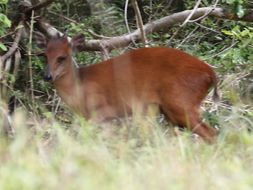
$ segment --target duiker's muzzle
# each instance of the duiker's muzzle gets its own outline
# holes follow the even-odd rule
[[[44,76],[44,80],[49,81],[53,80],[52,79],[52,74],[51,74],[49,65],[47,65],[46,70],[46,72]]]

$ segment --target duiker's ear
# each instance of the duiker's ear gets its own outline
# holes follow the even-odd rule
[[[79,34],[79,35],[73,37],[71,41],[72,47],[75,52],[77,51],[77,52],[82,50],[82,48],[85,42],[85,36],[83,34]]]
[[[39,32],[35,32],[34,34],[34,38],[39,48],[44,49],[46,48],[48,41],[48,40],[45,35]]]

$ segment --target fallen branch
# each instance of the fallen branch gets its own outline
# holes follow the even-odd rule
[[[195,20],[202,17],[208,13],[210,17],[211,16],[223,19],[236,20],[251,22],[253,22],[253,13],[251,12],[240,19],[236,14],[232,13],[228,10],[223,8],[205,7],[203,8],[199,8],[195,10],[193,15],[192,12],[194,10],[188,10],[173,14],[151,22],[145,24],[143,28],[145,33],[148,34],[159,31],[168,29],[175,25],[179,23],[183,23],[187,18],[192,13],[191,20]],[[132,41],[136,41],[141,40],[141,32],[139,28],[131,33],[109,38],[97,40],[88,40],[77,50],[82,51],[101,51],[106,48],[109,52],[113,49],[124,47],[128,46]],[[47,36],[52,36],[56,35],[59,31],[49,24],[42,21],[40,21],[39,25],[42,32],[47,34]]]

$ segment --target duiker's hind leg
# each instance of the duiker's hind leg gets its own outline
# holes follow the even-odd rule
[[[173,123],[181,126],[187,128],[191,129],[192,131],[200,136],[206,141],[210,143],[214,142],[216,135],[217,137],[217,133],[216,129],[210,127],[205,123],[201,121],[198,111],[195,109],[194,108],[189,111],[189,108],[187,112],[185,108],[178,107],[174,107],[171,109],[169,109],[162,107],[162,110],[167,118]]]
[[[198,112],[196,111],[190,118],[190,122],[189,126],[193,132],[197,134],[206,140],[207,142],[212,143],[215,141],[215,137],[217,136],[217,130],[215,128],[208,126],[209,125],[201,121],[200,117]]]

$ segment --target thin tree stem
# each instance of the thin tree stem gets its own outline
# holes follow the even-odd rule
[[[34,96],[34,90],[33,77],[32,60],[32,39],[33,35],[34,23],[34,11],[32,11],[31,19],[30,30],[29,41],[28,45],[28,49],[29,65],[29,69],[30,85],[30,89],[32,101],[32,106],[34,106],[35,99]]]

